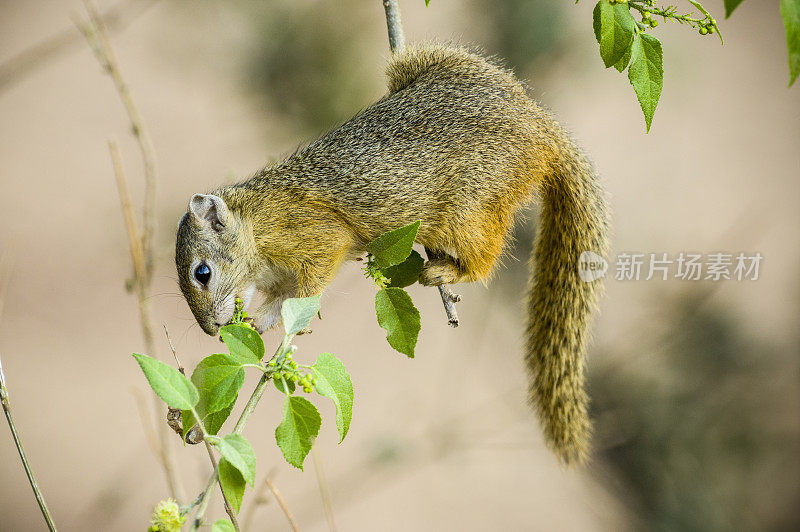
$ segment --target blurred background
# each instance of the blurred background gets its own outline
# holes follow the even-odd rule
[[[350,436],[338,446],[332,404],[320,402],[324,422],[314,458],[327,480],[338,530],[798,530],[800,526],[800,335],[798,329],[800,238],[800,88],[789,89],[784,31],[777,7],[747,0],[721,27],[727,44],[663,22],[655,33],[665,46],[665,87],[649,136],[627,77],[603,68],[591,28],[592,4],[550,0],[454,1],[401,0],[407,40],[435,39],[471,43],[501,57],[531,86],[532,94],[566,125],[598,166],[614,208],[612,268],[589,356],[589,385],[596,428],[594,461],[586,468],[564,471],[545,448],[535,418],[526,405],[522,359],[523,297],[527,260],[536,225],[533,209],[516,230],[516,245],[489,286],[459,285],[461,328],[449,329],[437,291],[411,288],[424,322],[414,361],[390,350],[374,317],[372,289],[355,264],[345,266],[322,300],[324,318],[310,335],[298,339],[298,361],[313,360],[324,349],[344,360],[357,390]],[[60,530],[144,530],[154,504],[169,492],[141,422],[153,423],[149,390],[130,353],[143,349],[136,299],[124,289],[132,270],[107,144],[111,137],[120,143],[134,199],[140,205],[143,187],[141,159],[117,94],[71,21],[84,13],[78,0],[0,0],[0,181],[3,190],[0,229],[0,280],[7,279],[0,322],[0,349],[20,432]],[[159,358],[170,357],[159,325],[167,324],[182,362],[190,368],[220,345],[197,328],[177,286],[173,262],[174,230],[190,196],[247,175],[352,115],[385,93],[384,67],[389,55],[382,2],[349,0],[110,0],[101,2],[119,62],[151,133],[158,158],[158,248],[153,297]],[[242,517],[254,531],[289,529],[274,499],[255,496],[270,473],[303,530],[328,530],[312,459],[303,473],[285,464],[273,440],[281,409],[277,391],[268,392],[245,431],[258,453],[258,490],[247,490]],[[758,281],[614,281],[613,256],[620,253],[762,253]],[[0,429],[0,531],[41,530],[43,525],[5,424]],[[199,494],[210,468],[204,448],[181,446],[177,436],[172,445],[187,498]],[[708,0],[705,5],[722,21],[722,0]],[[225,516],[216,492],[209,516]],[[269,349],[279,341],[272,332],[264,337]]]

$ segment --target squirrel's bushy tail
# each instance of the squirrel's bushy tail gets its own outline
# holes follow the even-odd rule
[[[579,276],[578,263],[582,252],[589,251],[604,257],[607,250],[608,213],[603,191],[589,163],[554,122],[552,130],[557,137],[548,143],[554,155],[551,170],[540,185],[541,213],[532,260],[528,301],[529,323],[527,334],[526,364],[531,373],[530,398],[541,419],[547,443],[565,464],[581,462],[587,458],[591,426],[588,416],[588,399],[584,387],[584,361],[591,322],[591,315],[601,290],[601,280],[585,281]]]

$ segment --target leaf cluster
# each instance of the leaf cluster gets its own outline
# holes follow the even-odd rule
[[[391,347],[413,359],[421,324],[420,313],[404,288],[417,282],[424,263],[420,254],[412,248],[421,223],[416,222],[385,233],[367,245],[368,259],[364,270],[367,277],[371,278],[379,289],[375,297],[375,305],[377,320],[381,328],[387,330],[387,340]]]

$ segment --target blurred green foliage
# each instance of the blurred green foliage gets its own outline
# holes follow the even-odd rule
[[[377,49],[369,44],[375,42],[377,33],[386,30],[382,22],[365,3],[357,0],[321,1],[297,1],[277,0],[269,2],[251,2],[242,0],[233,5],[242,11],[252,26],[252,41],[249,52],[249,66],[246,75],[255,93],[264,96],[266,105],[292,121],[302,134],[315,134],[332,127],[348,118],[382,94],[385,88],[381,73],[375,70],[380,68],[379,57],[388,56],[388,47]]]
[[[800,530],[800,495],[798,454],[800,413],[797,376],[797,341],[787,353],[749,337],[750,327],[711,302],[703,290],[695,290],[663,304],[662,323],[667,328],[655,342],[635,338],[630,344],[645,347],[636,353],[607,353],[594,360],[620,360],[601,367],[591,375],[590,386],[597,422],[597,459],[607,464],[622,485],[620,496],[642,518],[646,530]]]
[[[567,44],[567,39],[565,33],[565,9],[570,6],[562,2],[555,2],[551,0],[507,0],[489,3],[479,0],[474,0],[469,4],[470,8],[481,15],[481,20],[488,26],[487,49],[500,57],[519,72],[535,61],[540,68],[545,68],[557,55],[563,52]]]
[[[296,125],[301,135],[315,134],[335,126],[378,98],[386,91],[382,70],[388,50],[382,10],[360,0],[342,0],[332,2],[321,0],[254,2],[240,0],[232,4],[252,25],[252,41],[249,46],[249,67],[245,74],[255,93],[263,97],[266,108],[277,111]],[[547,63],[542,57],[554,58],[555,50],[563,50],[563,5],[549,0],[506,0],[489,6],[484,2],[467,2],[463,7],[473,11],[475,23],[482,25],[474,32],[486,36],[488,42],[464,41],[482,46],[503,59],[510,66],[521,72],[535,60],[543,69]]]

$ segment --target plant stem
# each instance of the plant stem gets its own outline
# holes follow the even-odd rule
[[[403,31],[400,11],[397,0],[382,0],[383,5],[385,10],[390,48],[394,54],[403,50],[405,46],[405,40]]]
[[[124,172],[116,145],[109,143],[129,240],[129,244],[134,270],[134,285],[138,301],[141,326],[145,350],[149,355],[155,355],[154,326],[150,304],[150,293],[153,274],[154,252],[154,240],[156,224],[156,174],[155,151],[141,114],[121,73],[104,21],[96,7],[90,0],[83,0],[89,19],[88,23],[75,20],[76,25],[87,41],[98,62],[112,79],[119,97],[127,113],[134,136],[139,146],[143,163],[145,184],[142,231],[137,225],[131,206]],[[159,456],[172,497],[182,503],[185,497],[171,452],[169,428],[163,423],[156,423],[159,445]],[[157,418],[163,416],[163,404],[153,395]]]
[[[236,532],[240,532],[240,528],[236,516],[236,514],[232,508],[225,494],[217,473],[217,482],[220,488],[220,492],[222,493],[223,501],[226,512],[229,516]],[[218,472],[219,467],[210,444],[207,439],[204,430],[204,442],[214,471]]]
[[[272,493],[281,508],[294,532],[299,532],[299,528],[293,516],[281,494],[268,475],[265,479],[265,484]]]
[[[253,413],[267,386],[274,370],[267,370],[262,376],[251,395],[245,407],[236,424],[232,433],[237,434],[241,434],[249,418]],[[200,494],[200,502],[193,523],[191,530],[196,530],[201,526],[203,517],[207,507],[210,493],[218,478],[218,464],[216,464],[203,492]],[[287,342],[285,337],[284,340],[276,351],[272,358],[276,358],[283,354],[287,347]]]
[[[17,449],[28,479],[42,514],[50,531],[55,532],[56,528],[54,522],[32,470],[14,422],[10,403],[5,383],[5,377],[2,368],[2,362],[0,359],[0,400]]]

